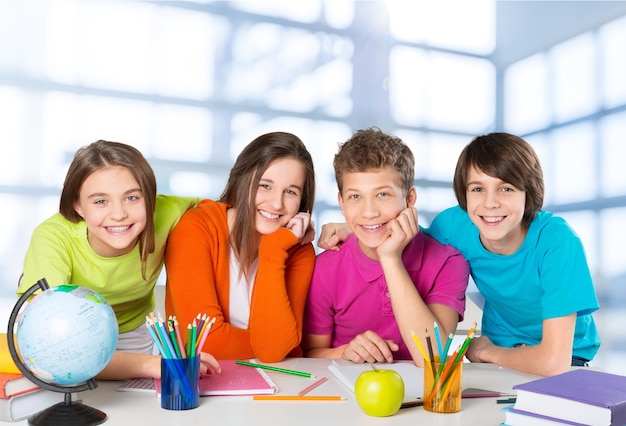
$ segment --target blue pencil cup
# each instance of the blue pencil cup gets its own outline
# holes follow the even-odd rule
[[[161,359],[161,404],[162,408],[172,410],[186,410],[196,408],[199,404],[199,385],[200,363],[200,357],[196,357],[184,359]]]

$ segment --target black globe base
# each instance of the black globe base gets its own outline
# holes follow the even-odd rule
[[[28,421],[29,425],[38,426],[59,426],[63,425],[82,426],[98,425],[106,421],[108,416],[103,412],[90,406],[85,405],[80,401],[71,401],[71,394],[65,393],[65,401],[51,406],[29,417]]]

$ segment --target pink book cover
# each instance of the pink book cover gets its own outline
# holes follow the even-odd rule
[[[206,375],[199,380],[200,396],[241,395],[274,394],[277,390],[277,387],[268,375],[262,369],[236,364],[234,360],[218,360],[222,370],[220,374]],[[161,391],[161,383],[160,379],[154,380],[158,397]]]

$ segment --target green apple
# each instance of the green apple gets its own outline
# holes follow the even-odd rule
[[[399,410],[404,398],[404,383],[401,377],[396,371],[392,370],[378,369],[372,364],[372,371],[363,371],[357,378],[355,385],[355,396],[358,403],[362,410],[368,415],[382,417],[394,415]]]

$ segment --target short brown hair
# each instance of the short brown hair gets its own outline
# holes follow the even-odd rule
[[[543,173],[538,156],[530,144],[520,137],[511,134],[500,132],[476,137],[465,147],[461,153],[456,166],[453,185],[456,198],[461,208],[467,211],[467,200],[466,195],[469,170],[473,167],[488,175],[499,179],[517,188],[526,192],[526,202],[522,222],[527,228],[542,207],[544,196],[544,188]]]
[[[339,152],[335,155],[333,163],[338,190],[341,194],[343,190],[343,178],[345,173],[354,173],[375,170],[390,166],[400,174],[402,187],[407,192],[414,184],[414,157],[412,151],[400,138],[385,133],[377,127],[371,127],[364,130],[358,130],[345,142],[339,145]]]
[[[148,255],[155,250],[155,239],[154,216],[156,200],[156,179],[152,168],[138,149],[126,144],[102,140],[99,140],[77,150],[67,172],[60,199],[59,210],[62,215],[71,222],[76,223],[84,219],[75,211],[75,204],[79,198],[81,188],[84,182],[93,172],[107,167],[118,166],[125,167],[137,181],[143,194],[146,208],[146,226],[139,236],[139,246],[142,265],[142,275],[145,280],[145,275]]]

